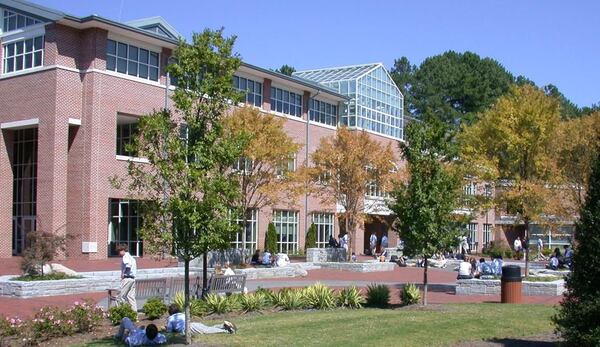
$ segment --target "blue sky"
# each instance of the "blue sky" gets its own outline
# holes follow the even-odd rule
[[[121,21],[159,15],[163,17],[186,37],[206,27],[213,28],[225,27],[226,33],[238,35],[236,48],[246,62],[268,68],[276,68],[284,64],[293,65],[297,70],[375,62],[383,62],[389,69],[395,59],[404,56],[417,66],[424,58],[450,50],[463,52],[468,50],[497,60],[515,75],[524,75],[540,85],[555,84],[567,97],[580,106],[600,102],[600,1],[513,0],[495,1],[474,0],[470,1],[413,1],[303,0],[299,1],[253,0],[171,1],[143,0],[32,0],[39,4],[79,16],[94,14]]]

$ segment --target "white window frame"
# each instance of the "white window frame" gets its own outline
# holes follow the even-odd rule
[[[19,12],[6,8],[0,7],[0,36],[6,33],[10,33],[14,32],[23,31],[36,26],[45,25],[43,21],[39,19]],[[25,22],[27,19],[31,19],[34,23],[29,25],[25,24],[25,25],[19,28],[18,27],[12,30],[8,30],[4,25],[5,19],[13,16],[17,17],[17,26],[18,24],[18,16],[21,16],[25,18]],[[7,17],[6,15],[5,11],[13,13]]]
[[[264,100],[263,94],[264,82],[258,81],[252,78],[240,75],[236,73],[233,77],[233,82],[234,88],[244,94],[244,98],[243,102],[246,104],[257,107],[262,108]],[[255,84],[259,84],[260,86],[259,91],[261,92],[257,93],[256,87],[252,92],[247,89],[243,90],[239,88],[235,85],[235,80],[237,77],[239,86],[239,79],[246,79],[246,87],[249,80]],[[248,95],[253,94],[253,101],[251,104],[248,100]],[[256,101],[257,97],[261,99],[257,106]]]
[[[248,237],[248,227],[250,228],[249,232],[250,238],[246,237],[246,247],[252,252],[257,249],[257,239],[259,223],[259,216],[258,209],[250,209],[249,212],[247,222],[248,224],[244,230],[237,233],[234,240],[232,240],[231,244],[233,248],[240,249],[242,248],[242,232],[246,232]],[[234,219],[234,222],[243,227],[243,218],[239,217]]]
[[[491,224],[483,224],[483,245],[489,245],[489,244],[492,240],[492,233],[493,225]]]
[[[470,250],[474,250],[474,245],[477,244],[478,241],[477,236],[478,227],[478,223],[468,223],[467,228],[469,235],[470,237],[471,235],[471,244],[469,244],[469,248]]]
[[[272,221],[276,229],[278,235],[277,246],[277,251],[281,253],[294,253],[298,251],[298,246],[299,212],[292,210],[273,210],[273,217]],[[294,240],[291,242],[287,236],[285,241],[282,239],[285,234],[285,236],[293,235]],[[285,231],[284,234],[282,232]]]
[[[329,238],[330,234],[331,235],[335,236],[335,213],[319,212],[313,212],[311,216],[312,223],[316,226],[316,232],[317,236],[316,241],[316,248],[324,248],[328,246]],[[329,234],[327,231],[327,227],[329,227]]]
[[[300,92],[289,88],[283,87],[276,85],[271,85],[271,93],[269,101],[270,101],[270,111],[279,114],[287,116],[292,118],[301,119],[304,111],[304,93],[300,91]],[[300,114],[296,115],[296,114],[290,112],[290,106],[297,107],[296,103],[292,104],[288,98],[288,102],[283,101],[283,96],[281,101],[282,103],[282,110],[278,112],[276,104],[277,100],[273,92],[274,90],[276,95],[277,88],[283,93],[287,92],[289,93],[293,93],[300,96]],[[284,111],[286,102],[288,105],[288,112]],[[275,103],[272,101],[275,100]]]
[[[30,28],[27,30],[22,30],[6,35],[0,36],[2,45],[2,56],[0,72],[1,77],[25,74],[44,68],[45,48],[45,29],[44,25],[38,26],[36,24],[36,28]],[[5,52],[7,45],[22,42],[30,39],[34,40],[39,37],[41,37],[42,43],[42,48],[31,52],[33,54],[36,52],[41,51],[41,65],[37,66],[33,66],[35,57],[32,57],[32,67],[19,70],[14,70],[10,72],[5,72],[5,66],[8,58]],[[26,52],[24,52],[18,56],[24,57]],[[16,53],[13,57],[17,56]]]
[[[463,187],[464,194],[468,196],[472,196],[476,195],[476,185],[474,182],[470,182]]]
[[[160,47],[153,47],[117,36],[113,35],[108,35],[106,42],[106,72],[113,73],[119,76],[127,76],[128,78],[132,78],[150,82],[151,83],[160,83],[162,66],[161,65],[161,51]],[[150,79],[150,69],[156,67],[150,64],[150,57],[151,53],[155,53],[158,55],[157,60],[157,80]],[[127,58],[119,57],[118,53],[119,53],[118,49],[119,43],[127,45]],[[129,51],[131,46],[134,46],[138,48],[138,56],[137,60],[129,60]],[[140,49],[148,50],[148,63],[144,63],[139,60]],[[148,65],[148,77],[139,77],[139,65]],[[122,72],[118,71],[118,59],[126,59],[126,72]],[[137,65],[137,70],[136,75],[131,75],[129,72],[129,66],[130,62],[135,62]],[[115,54],[109,53],[108,50],[108,40],[115,42]],[[115,58],[115,69],[113,70],[108,68],[108,59],[110,56]]]

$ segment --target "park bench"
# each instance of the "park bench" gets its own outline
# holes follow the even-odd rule
[[[210,279],[208,286],[208,292],[218,294],[225,294],[237,292],[243,292],[245,287],[246,279],[246,274],[223,276],[225,275],[217,275],[213,274]]]

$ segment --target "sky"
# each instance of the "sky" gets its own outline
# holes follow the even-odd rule
[[[193,32],[224,27],[226,35],[237,35],[236,50],[246,62],[266,68],[277,68],[286,63],[299,70],[377,62],[384,63],[389,70],[395,60],[405,55],[412,64],[419,65],[425,58],[451,50],[459,52],[470,51],[496,60],[515,76],[524,75],[539,85],[554,84],[568,98],[580,107],[600,102],[600,1],[592,0],[559,1],[555,0],[468,0],[461,1],[433,0],[361,0],[303,0],[299,1],[273,0],[200,0],[194,1],[172,0],[30,0],[36,3],[77,16],[96,14],[113,20],[124,21],[160,15],[189,40]]]

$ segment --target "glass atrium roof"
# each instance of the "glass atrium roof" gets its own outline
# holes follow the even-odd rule
[[[319,83],[335,81],[348,80],[355,79],[374,69],[380,65],[378,64],[365,64],[363,65],[358,65],[323,69],[300,71],[293,74],[295,77],[299,77],[317,82]]]

